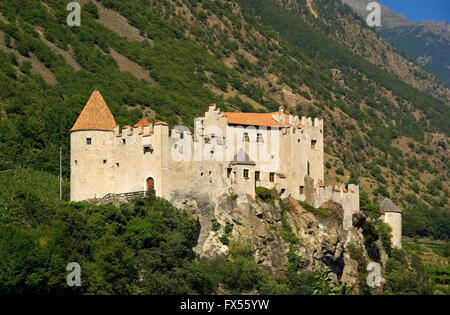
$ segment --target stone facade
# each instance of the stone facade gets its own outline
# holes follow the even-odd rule
[[[71,200],[80,201],[101,198],[110,194],[120,194],[152,190],[158,196],[170,201],[183,194],[190,192],[207,196],[215,204],[223,194],[245,194],[255,197],[255,187],[275,188],[283,198],[290,197],[307,202],[317,208],[327,201],[333,201],[342,205],[344,212],[344,228],[350,228],[352,214],[359,211],[359,187],[354,185],[335,187],[324,187],[323,120],[301,117],[285,114],[283,108],[274,113],[223,113],[212,103],[204,116],[196,119],[194,135],[185,127],[177,127],[171,130],[164,121],[151,124],[144,120],[133,126],[118,127],[99,92],[95,91],[71,131]]]

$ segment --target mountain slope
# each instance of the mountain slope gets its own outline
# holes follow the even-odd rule
[[[405,17],[390,10],[382,5],[382,26],[379,31],[381,36],[409,58],[421,65],[433,73],[448,85],[450,85],[450,26],[446,21],[440,22],[429,21],[413,22],[409,21]],[[342,1],[350,6],[365,20],[369,12],[366,8],[370,0],[344,0]]]
[[[27,0],[22,3],[0,1],[0,65],[1,69],[0,92],[0,151],[3,169],[23,165],[57,174],[59,146],[63,145],[64,177],[69,175],[69,131],[93,89],[99,88],[120,125],[135,123],[143,116],[151,121],[165,120],[172,126],[183,124],[192,127],[194,117],[201,115],[210,103],[215,102],[224,111],[273,111],[283,104],[291,113],[322,117],[326,123],[327,182],[359,182],[365,190],[376,197],[389,196],[404,207],[411,209],[409,232],[441,237],[449,231],[435,230],[425,222],[425,230],[416,224],[419,213],[433,213],[427,220],[436,220],[448,210],[448,178],[449,89],[433,76],[397,53],[347,7],[336,1],[177,1],[119,0],[83,1],[81,28],[70,28],[65,23],[67,12],[63,4],[56,0],[38,1]],[[373,45],[363,45],[367,36],[373,39]]]

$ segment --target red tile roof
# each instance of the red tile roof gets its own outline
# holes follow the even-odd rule
[[[111,112],[103,98],[98,90],[95,90],[92,94],[88,101],[71,130],[70,131],[94,130],[107,131],[113,131],[117,125],[113,116]]]
[[[145,127],[150,126],[150,124],[147,120],[143,119],[141,120],[134,126],[135,128],[140,126]]]
[[[228,118],[228,124],[239,125],[259,126],[274,127],[284,127],[284,125],[276,121],[273,117],[275,115],[283,115],[285,124],[289,124],[289,115],[281,112],[265,113],[252,113],[230,112],[223,112],[224,116]]]
[[[160,125],[168,126],[168,124],[167,123],[162,121],[159,121],[155,123],[155,126]]]

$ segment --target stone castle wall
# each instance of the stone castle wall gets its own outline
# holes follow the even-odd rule
[[[289,127],[263,131],[263,142],[255,141],[262,130],[255,128],[244,128],[240,126],[229,126],[226,119],[215,106],[210,106],[204,117],[195,120],[195,134],[183,129],[174,129],[170,131],[166,123],[157,123],[153,126],[118,127],[113,131],[99,131],[79,130],[71,133],[71,200],[78,201],[93,199],[100,199],[109,194],[120,194],[147,190],[149,178],[153,180],[156,195],[170,200],[187,192],[193,192],[207,196],[212,202],[225,193],[247,194],[255,198],[255,187],[260,186],[277,189],[283,197],[293,197],[298,200],[305,200],[317,207],[330,200],[341,204],[344,209],[344,226],[351,226],[351,214],[359,210],[359,187],[352,185],[346,188],[321,187],[324,181],[323,124],[322,120],[303,117],[289,116]],[[237,154],[243,150],[249,161],[236,161]],[[247,132],[251,141],[247,142],[242,140],[243,132]],[[234,148],[231,155],[227,154],[229,147]]]

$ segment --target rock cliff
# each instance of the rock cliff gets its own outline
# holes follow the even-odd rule
[[[355,226],[344,231],[342,221],[343,211],[339,204],[330,202],[324,205],[326,211],[320,213],[306,209],[298,202],[292,198],[281,200],[276,198],[266,202],[257,197],[255,200],[247,194],[231,195],[224,194],[215,201],[211,201],[207,194],[196,193],[184,194],[173,195],[172,203],[176,206],[185,209],[193,216],[198,218],[201,228],[198,243],[193,251],[199,256],[211,256],[227,252],[229,243],[234,240],[252,244],[255,249],[255,261],[272,274],[279,275],[284,273],[290,257],[293,253],[300,258],[302,270],[312,270],[320,266],[325,266],[329,267],[335,278],[344,281],[350,285],[358,292],[359,288],[361,267],[366,268],[352,256],[348,249],[349,243],[354,248],[363,248],[362,255],[365,261],[374,260],[378,261],[385,260],[386,256],[380,243],[365,239],[360,222],[364,220],[362,213],[355,217]],[[289,237],[286,236],[286,228],[291,233]]]

